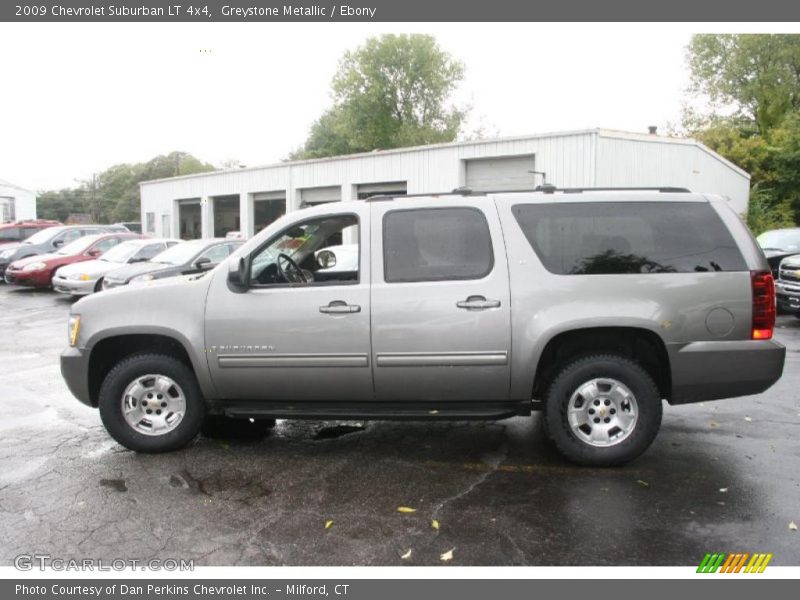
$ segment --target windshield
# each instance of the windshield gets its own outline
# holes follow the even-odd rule
[[[101,256],[100,259],[107,262],[118,263],[126,263],[131,256],[138,251],[141,246],[140,243],[133,241],[128,241],[115,246],[110,249]]]
[[[48,228],[37,232],[26,239],[23,243],[28,244],[39,244],[45,242],[49,240],[62,230],[58,228]]]
[[[86,236],[77,239],[70,243],[64,246],[55,253],[55,254],[73,256],[82,253],[98,239],[97,236]]]
[[[762,249],[770,249],[788,251],[800,250],[800,229],[789,229],[785,230],[776,230],[766,232],[758,236],[757,240]]]
[[[205,245],[193,243],[180,243],[158,254],[150,260],[152,262],[169,264],[174,266],[185,264],[191,260],[198,252],[205,248]]]

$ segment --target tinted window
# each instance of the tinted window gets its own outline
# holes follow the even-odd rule
[[[21,239],[21,232],[20,228],[8,228],[0,229],[0,240],[13,240],[15,241]]]
[[[135,258],[141,260],[149,260],[165,249],[165,245],[162,243],[158,243],[154,244],[150,244],[144,247],[136,254]]]
[[[384,278],[386,282],[399,282],[476,279],[486,276],[492,270],[493,258],[490,232],[484,216],[478,209],[456,208],[416,209],[391,211],[385,215],[383,223],[384,265]]]
[[[616,203],[580,203],[515,205],[512,211],[529,242],[547,269],[556,274],[664,273],[748,270],[733,239],[711,206],[706,203],[662,202],[620,202]]]
[[[225,259],[230,253],[230,246],[223,244],[219,245],[211,248],[202,254],[199,258],[209,258],[212,263],[217,263]]]

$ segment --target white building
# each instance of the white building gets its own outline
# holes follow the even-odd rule
[[[223,236],[229,231],[241,231],[249,237],[283,213],[321,202],[360,199],[377,194],[402,194],[446,192],[465,185],[475,191],[532,189],[545,180],[560,187],[685,187],[693,191],[726,195],[737,213],[747,212],[750,175],[694,139],[593,129],[588,130],[423,146],[198,174],[141,183],[142,231],[159,236],[185,238]]]
[[[4,180],[0,180],[0,223],[12,221],[36,219],[36,197],[35,193],[19,187]]]

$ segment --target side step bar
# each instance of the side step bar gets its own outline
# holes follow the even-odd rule
[[[470,402],[435,403],[419,402],[365,402],[344,404],[329,402],[298,402],[290,403],[270,401],[222,401],[213,406],[228,417],[239,418],[329,419],[334,420],[368,419],[381,420],[429,420],[433,419],[448,420],[496,420],[531,414],[531,401],[492,403]]]

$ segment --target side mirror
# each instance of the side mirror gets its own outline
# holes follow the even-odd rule
[[[241,257],[237,260],[231,260],[228,264],[228,282],[233,286],[242,289],[246,289],[248,286],[247,267],[247,263],[244,257]]]
[[[102,253],[100,250],[94,249],[87,252],[87,255],[94,258],[99,257]]]
[[[210,258],[206,257],[201,257],[195,261],[193,265],[195,268],[203,270],[211,268],[213,266]]]
[[[145,257],[133,257],[127,262],[130,264],[145,262],[149,259]]]
[[[52,242],[53,247],[58,248],[65,244],[63,239],[57,239]]]

